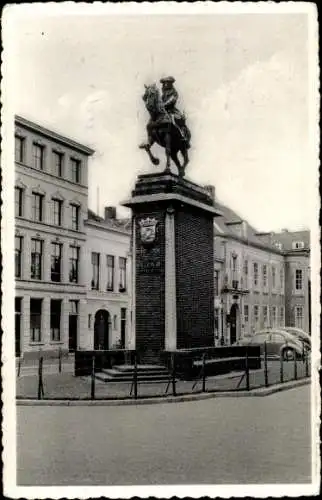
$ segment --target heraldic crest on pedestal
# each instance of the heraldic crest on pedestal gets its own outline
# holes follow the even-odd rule
[[[140,239],[142,244],[145,245],[150,245],[154,243],[156,239],[156,230],[158,221],[156,218],[152,218],[146,217],[148,218],[142,219],[140,220],[138,224],[139,224],[140,232]]]

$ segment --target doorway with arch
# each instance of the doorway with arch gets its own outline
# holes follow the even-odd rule
[[[234,344],[237,340],[237,336],[239,331],[239,308],[238,304],[234,303],[233,303],[230,310],[230,316],[229,314],[230,320],[230,345]]]
[[[110,316],[109,312],[103,309],[101,309],[96,312],[95,316],[94,327],[94,350],[108,350],[109,347],[110,320]]]

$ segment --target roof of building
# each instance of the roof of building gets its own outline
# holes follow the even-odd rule
[[[120,231],[129,233],[131,228],[131,218],[108,218],[104,219],[104,218],[100,216],[90,209],[88,209],[88,217],[87,222],[94,222],[99,223],[100,226],[106,229],[118,230]]]
[[[215,223],[224,234],[228,236],[236,237],[240,239],[245,240],[249,244],[253,243],[254,245],[267,246],[271,248],[275,248],[267,242],[263,242],[263,240],[257,236],[257,232],[256,229],[234,211],[228,207],[216,201],[214,206],[223,214],[215,218]]]
[[[302,248],[298,248],[298,250],[304,249],[307,250],[310,248],[310,231],[308,230],[295,231],[283,230],[282,232],[272,233],[272,237],[274,242],[282,244],[282,250],[287,251],[296,250],[293,246],[294,243],[298,243],[302,242],[304,244]]]
[[[223,214],[215,218],[215,223],[222,234],[226,236],[241,239],[249,244],[279,253],[283,253],[292,251],[309,250],[310,246],[310,233],[308,230],[298,231],[292,231],[284,230],[278,233],[270,232],[259,232],[233,210],[215,201],[215,207]],[[295,249],[293,245],[296,242],[303,242],[304,246]]]
[[[68,137],[62,135],[52,130],[40,125],[33,122],[19,115],[15,115],[15,122],[17,126],[21,126],[33,131],[45,137],[55,140],[55,141],[73,148],[87,155],[92,155],[96,152],[87,146]]]

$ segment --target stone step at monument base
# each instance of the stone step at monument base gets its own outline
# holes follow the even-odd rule
[[[117,365],[110,369],[104,369],[100,372],[95,374],[95,378],[102,381],[107,382],[132,382],[134,374],[134,365]],[[137,365],[137,378],[138,382],[153,382],[168,381],[170,376],[169,372],[165,367],[157,365]]]

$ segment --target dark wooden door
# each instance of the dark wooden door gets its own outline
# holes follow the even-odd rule
[[[76,351],[77,347],[77,330],[78,316],[76,315],[69,315],[69,352],[73,352]]]
[[[234,344],[236,342],[237,338],[237,306],[234,304],[233,304],[230,311],[230,340],[231,344]]]
[[[109,350],[109,313],[104,310],[100,310],[95,314],[94,333],[94,350]]]

